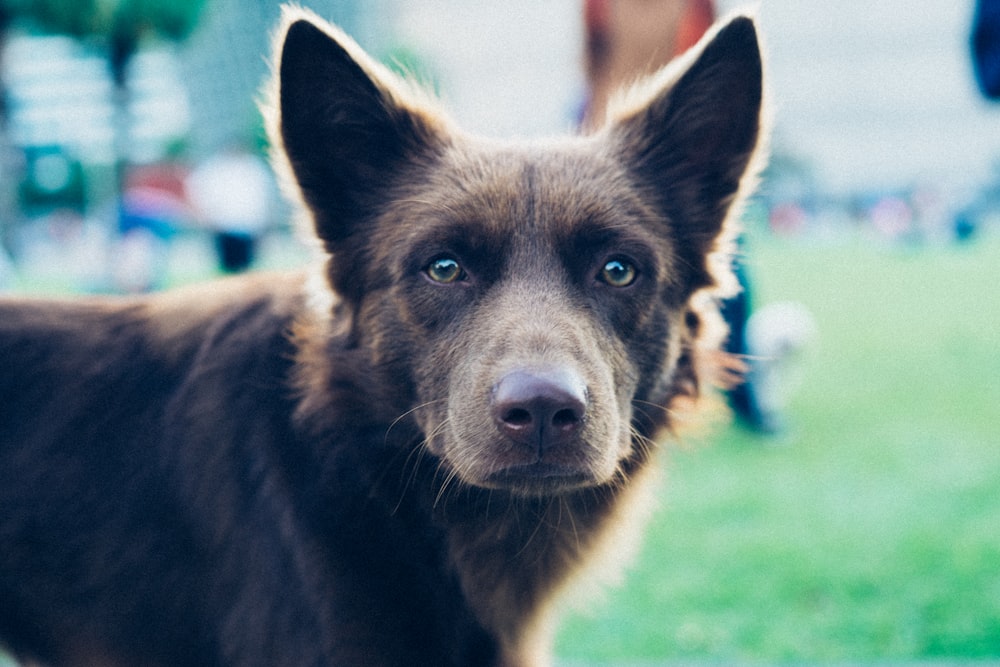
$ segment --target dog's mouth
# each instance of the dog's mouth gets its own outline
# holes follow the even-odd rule
[[[565,490],[593,485],[596,481],[591,473],[576,467],[539,461],[531,464],[514,465],[491,473],[483,480],[484,486],[495,488],[544,491]]]

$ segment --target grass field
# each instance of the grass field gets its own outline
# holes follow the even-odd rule
[[[671,448],[660,509],[640,557],[623,586],[609,593],[591,615],[572,617],[561,632],[559,654],[571,662],[625,664],[647,660],[786,663],[861,662],[1000,658],[1000,242],[996,238],[965,247],[897,250],[858,240],[824,245],[770,240],[752,245],[749,254],[758,303],[790,299],[805,304],[818,320],[819,338],[805,361],[805,382],[790,407],[791,432],[777,440],[762,439],[730,428],[695,446]]]

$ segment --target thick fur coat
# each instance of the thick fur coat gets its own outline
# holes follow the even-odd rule
[[[719,338],[711,295],[731,284],[726,263],[732,216],[754,180],[761,150],[761,62],[753,19],[738,16],[720,25],[685,57],[623,97],[607,124],[593,135],[544,141],[497,142],[463,134],[427,97],[370,59],[346,36],[308,13],[289,9],[279,33],[270,121],[277,165],[328,257],[318,274],[259,275],[140,298],[0,301],[0,644],[22,660],[52,665],[289,665],[547,665],[557,598],[592,573],[603,551],[643,515],[656,444],[681,408],[703,393]]]

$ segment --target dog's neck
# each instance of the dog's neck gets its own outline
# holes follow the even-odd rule
[[[619,483],[542,498],[526,498],[478,489],[458,489],[452,494],[458,502],[441,501],[435,513],[445,524],[449,542],[449,557],[458,574],[467,600],[478,618],[497,638],[510,664],[536,665],[551,645],[554,613],[562,605],[586,602],[606,584],[615,582],[623,566],[634,556],[639,544],[639,534],[654,507],[652,490],[656,488],[658,466],[639,463],[650,454],[644,448],[635,461],[625,466]]]

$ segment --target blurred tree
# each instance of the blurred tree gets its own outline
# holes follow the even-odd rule
[[[195,26],[205,0],[0,0],[0,17],[9,20],[23,18],[35,24],[42,30],[83,38],[92,38],[106,44],[110,71],[116,85],[125,85],[127,67],[143,38],[153,36],[179,41],[188,36]]]
[[[0,0],[0,32],[15,20],[22,19],[37,26],[41,30],[95,41],[106,50],[110,74],[115,87],[115,149],[119,188],[125,171],[128,140],[128,106],[130,98],[127,73],[129,65],[144,38],[157,37],[173,41],[181,41],[189,35],[196,25],[205,0]]]

